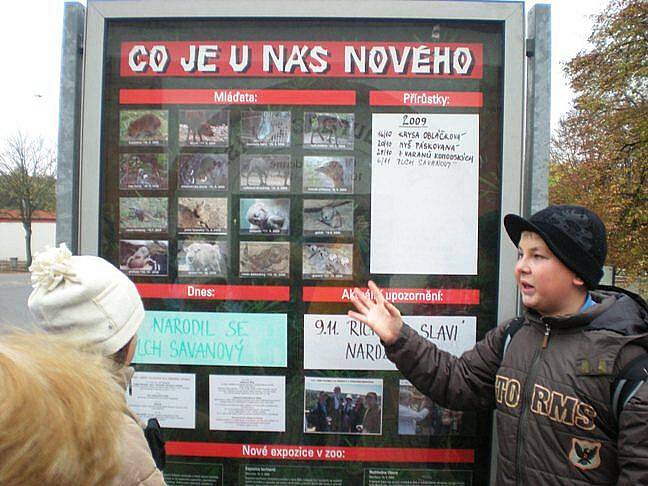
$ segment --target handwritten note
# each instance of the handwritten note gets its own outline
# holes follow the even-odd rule
[[[371,244],[370,272],[382,274],[425,274],[470,275],[477,273],[477,262],[479,174],[479,115],[405,114],[373,114],[372,123]]]
[[[183,364],[202,365],[287,367],[287,314],[251,313],[218,313],[147,311],[145,319],[138,332],[137,348],[134,362],[152,364]]]
[[[385,351],[379,339],[368,326],[345,315],[307,314],[304,318],[304,369],[357,370],[396,370],[395,365],[387,359]],[[404,316],[403,320],[421,335],[441,349],[457,355],[470,348],[475,344],[476,332],[476,316]]]

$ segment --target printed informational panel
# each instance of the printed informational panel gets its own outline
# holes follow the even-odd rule
[[[195,374],[172,373],[136,372],[131,380],[126,398],[129,406],[145,421],[151,418],[157,418],[163,428],[195,429],[196,393]]]
[[[440,407],[411,385],[386,357],[383,345],[367,326],[347,316],[353,291],[366,292],[370,278],[399,309],[405,323],[438,348],[458,357],[494,326],[497,320],[504,107],[504,22],[434,18],[403,10],[408,19],[311,18],[306,5],[286,3],[286,18],[264,15],[248,18],[227,7],[228,18],[186,11],[179,1],[169,0],[164,5],[180,14],[159,19],[155,7],[141,20],[126,9],[120,17],[101,17],[103,52],[88,53],[89,58],[101,58],[101,93],[85,93],[101,99],[100,160],[99,223],[100,253],[136,283],[147,313],[139,330],[134,363],[137,370],[127,400],[143,417],[157,416],[164,430],[171,467],[164,472],[170,485],[487,485],[492,426],[490,413],[460,413]],[[130,8],[129,2],[116,2],[110,11]]]
[[[284,432],[286,427],[285,418],[285,376],[252,376],[210,375],[209,380],[210,414],[210,430],[216,430]]]
[[[388,360],[383,346],[375,333],[365,324],[344,315],[318,315],[306,314],[304,318],[304,369],[361,370],[396,370],[395,364]],[[404,316],[403,321],[436,346],[457,356],[474,345],[476,333],[476,316]]]

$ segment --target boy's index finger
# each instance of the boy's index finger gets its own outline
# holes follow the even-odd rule
[[[354,290],[352,298],[353,302],[357,301],[361,303],[366,307],[369,308],[374,303],[357,287],[355,287]]]

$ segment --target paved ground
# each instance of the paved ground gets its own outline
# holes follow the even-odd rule
[[[9,325],[27,329],[32,326],[33,320],[27,306],[27,299],[32,289],[29,278],[29,273],[0,273],[0,330],[6,329]]]

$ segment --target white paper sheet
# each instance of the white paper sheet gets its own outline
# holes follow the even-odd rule
[[[209,375],[210,419],[210,430],[247,431],[265,431],[282,432],[286,431],[285,418],[285,376],[227,375]]]
[[[479,170],[479,119],[477,114],[419,114],[373,114],[372,121],[371,241],[370,270],[372,274],[423,274],[472,275],[477,273]]]
[[[163,428],[195,429],[195,374],[144,372],[136,372],[133,377],[126,398],[129,406],[145,421],[151,418],[157,418]]]
[[[378,338],[369,327],[345,315],[330,315],[308,314],[304,316],[304,369],[344,370],[396,370],[395,365],[386,358],[385,351]],[[402,320],[438,347],[457,356],[474,345],[476,337],[476,316],[404,316]]]

